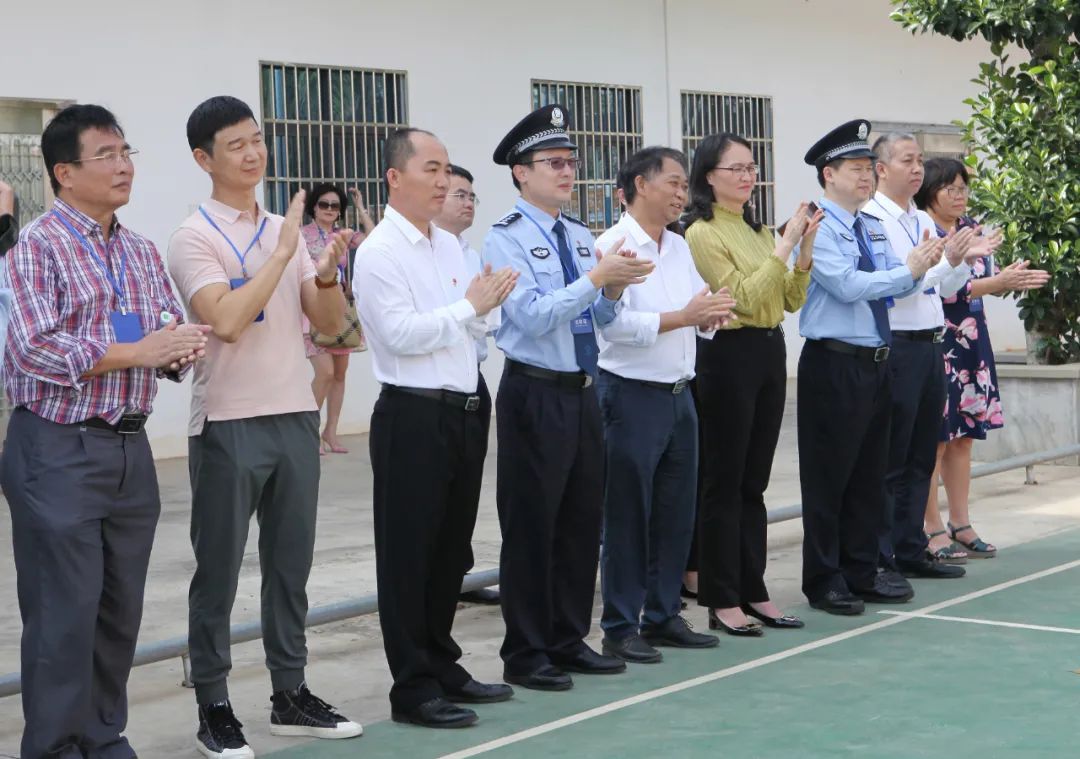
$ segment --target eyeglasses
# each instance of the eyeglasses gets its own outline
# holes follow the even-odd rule
[[[103,162],[102,164],[111,168],[116,168],[122,163],[133,164],[133,156],[137,155],[139,151],[128,149],[117,152],[111,152],[96,156],[85,158],[81,158],[73,160],[67,163],[87,163],[97,161]]]
[[[970,189],[968,186],[959,187],[953,186],[948,186],[944,188],[949,197],[954,199],[965,198],[969,197]]]
[[[738,177],[745,175],[752,177],[756,177],[758,175],[759,169],[756,164],[747,164],[745,165],[740,164],[727,167],[718,166],[714,167],[717,170],[729,171],[733,176]]]
[[[478,196],[472,192],[458,191],[450,194],[448,196],[454,198],[463,203],[469,201],[475,205],[479,205]]]
[[[317,207],[322,210],[335,210],[335,211],[340,209],[340,204],[335,201],[323,201],[321,200],[316,203]]]
[[[558,172],[567,167],[575,171],[582,162],[580,158],[574,157],[569,158],[563,157],[549,157],[532,160],[524,163],[530,164],[543,163],[547,163],[554,171]]]

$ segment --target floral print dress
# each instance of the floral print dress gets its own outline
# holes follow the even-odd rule
[[[945,364],[948,390],[941,436],[943,442],[959,438],[985,439],[987,430],[1001,428],[1004,423],[995,363],[981,298],[971,297],[972,281],[999,273],[990,256],[975,261],[972,265],[972,277],[956,295],[943,300],[946,329],[944,338]],[[939,236],[944,236],[945,232],[938,227]]]

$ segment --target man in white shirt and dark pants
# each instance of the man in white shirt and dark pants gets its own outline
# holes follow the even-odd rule
[[[473,224],[478,200],[473,188],[474,177],[466,168],[451,164],[449,190],[442,211],[434,221],[438,227],[451,233],[457,238],[465,257],[467,266],[472,274],[480,273],[483,268],[479,252],[472,248],[463,235]],[[490,605],[500,605],[499,591],[489,588],[479,588],[460,593],[460,601]],[[477,364],[483,364],[488,354],[488,332],[476,338]],[[501,310],[496,307],[485,317],[490,331],[495,330],[499,326]],[[478,377],[478,395],[485,400],[485,407],[490,407],[490,395],[482,373]],[[470,545],[466,567],[466,574],[473,569],[474,556]]]
[[[681,152],[665,147],[649,147],[631,156],[621,167],[617,182],[629,211],[597,241],[602,250],[623,239],[623,249],[655,262],[655,269],[643,283],[630,285],[624,290],[613,321],[600,329],[597,390],[604,424],[606,459],[603,541],[601,561],[603,652],[631,662],[657,662],[663,657],[654,644],[696,649],[717,646],[717,637],[693,632],[679,614],[682,577],[693,534],[698,446],[697,416],[687,382],[694,376],[697,330],[704,330],[706,338],[729,315],[733,302],[725,292],[712,295],[698,273],[685,240],[665,227],[679,219],[687,199],[686,158]]]
[[[893,339],[889,365],[891,375],[892,413],[886,488],[886,510],[879,537],[881,554],[878,565],[891,585],[911,589],[905,577],[956,578],[966,574],[962,567],[944,564],[928,554],[923,524],[926,504],[935,463],[946,393],[943,350],[944,314],[940,299],[954,294],[970,277],[970,269],[964,259],[974,233],[967,229],[948,242],[942,260],[926,272],[923,290],[897,300],[888,313]],[[861,211],[881,221],[892,250],[901,261],[927,236],[936,236],[935,224],[924,211],[917,210],[912,200],[923,180],[923,153],[913,135],[892,132],[879,137],[873,147],[878,184],[877,192]]]
[[[456,237],[432,224],[444,206],[449,186],[450,165],[446,149],[435,136],[422,130],[403,128],[389,137],[384,150],[389,201],[383,218],[357,251],[353,287],[359,313],[373,356],[373,372],[383,388],[372,415],[370,439],[380,620],[387,659],[394,681],[390,694],[393,720],[431,727],[464,727],[476,722],[477,713],[455,704],[503,701],[513,696],[510,686],[478,684],[458,662],[462,652],[450,635],[476,515],[488,435],[490,400],[480,394],[475,340],[489,329],[482,317],[502,303],[516,283],[516,274],[509,269],[472,275]]]

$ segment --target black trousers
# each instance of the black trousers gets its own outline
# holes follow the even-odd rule
[[[928,543],[924,530],[925,508],[936,463],[936,456],[946,395],[943,344],[912,340],[896,336],[889,362],[892,379],[892,412],[888,467],[886,479],[887,509],[880,534],[881,566],[895,568],[894,561],[916,561],[924,558]]]
[[[885,513],[885,480],[890,434],[891,403],[889,362],[876,363],[868,359],[829,351],[816,341],[807,340],[800,357],[798,379],[798,441],[804,529],[802,590],[809,600],[818,600],[831,590],[842,592],[872,588],[878,564],[878,538]]]
[[[603,432],[595,388],[570,389],[510,371],[509,364],[502,377],[496,404],[498,452],[497,502],[503,541],[500,565],[500,589],[506,633],[501,652],[507,673],[527,674],[542,666],[575,656],[582,650],[590,627],[598,566],[604,478]]]
[[[482,377],[477,391],[482,401],[475,412],[385,386],[376,403],[371,422],[370,451],[374,480],[373,498],[379,613],[385,652],[394,682],[390,692],[391,707],[396,710],[410,710],[468,682],[470,674],[457,663],[463,653],[451,633],[463,576],[468,566],[470,540],[476,519],[492,404]]]
[[[20,755],[26,759],[132,759],[135,754],[124,735],[128,713],[126,689],[142,615],[145,581],[160,505],[155,466],[145,432],[130,436],[76,424],[55,424],[21,407],[12,413],[5,445],[0,480],[10,508],[19,605],[23,627],[21,646],[22,703],[25,722]]]
[[[786,348],[783,333],[779,327],[772,329],[747,328],[717,332],[711,340],[699,340],[697,385],[703,445],[700,468],[702,484],[698,507],[698,604],[709,607],[724,608],[769,600],[764,581],[767,535],[767,516],[764,498],[783,419],[786,391]]]

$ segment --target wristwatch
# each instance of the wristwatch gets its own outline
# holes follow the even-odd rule
[[[335,269],[333,278],[327,282],[323,280],[317,275],[315,279],[316,287],[320,289],[330,289],[338,285],[340,273],[337,269]]]

